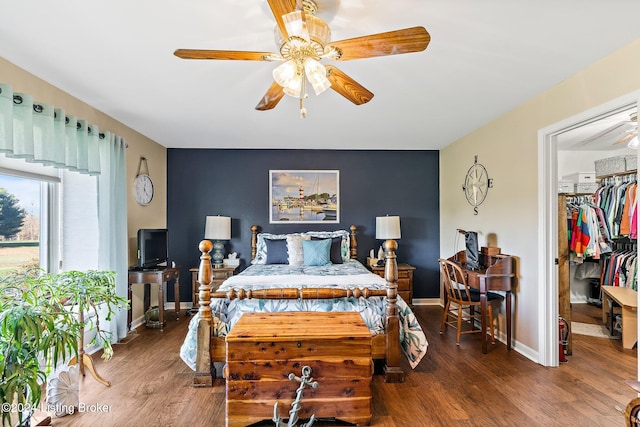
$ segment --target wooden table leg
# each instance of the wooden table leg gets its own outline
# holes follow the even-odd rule
[[[166,282],[161,282],[159,283],[158,290],[158,299],[159,315],[160,331],[163,331],[164,323],[164,288],[166,284]]]
[[[128,296],[127,296],[129,303],[128,311],[127,316],[127,320],[128,332],[132,331],[131,330],[132,322],[132,285],[130,282],[128,285]]]
[[[507,347],[508,351],[512,350],[512,340],[511,336],[512,332],[512,295],[511,291],[506,291],[506,318],[507,326],[506,324],[507,332]]]
[[[602,323],[607,326],[607,312],[608,300],[608,296],[606,292],[602,292]]]
[[[481,324],[482,346],[482,352],[486,354],[487,352],[487,338],[486,334],[487,330],[487,305],[486,284],[485,280],[481,278],[480,289],[481,315]]]
[[[150,292],[151,294],[151,284],[149,283],[143,283],[143,314],[147,312],[149,309],[151,305]]]
[[[175,280],[174,285],[174,301],[176,317],[176,320],[179,320],[180,310],[180,306],[179,285],[179,275],[178,275]]]
[[[624,306],[622,308],[622,340],[623,348],[628,349],[632,349],[635,344],[637,340],[637,310]]]

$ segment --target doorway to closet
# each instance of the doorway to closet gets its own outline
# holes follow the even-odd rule
[[[611,145],[619,139],[604,141],[608,138],[595,138],[604,135],[604,130],[613,126],[611,122],[628,118],[632,111],[637,111],[640,98],[640,90],[629,94],[552,125],[539,131],[539,171],[538,175],[540,216],[538,261],[540,268],[541,285],[539,289],[539,317],[541,326],[538,337],[539,351],[539,362],[545,366],[559,366],[559,328],[558,321],[559,317],[558,258],[558,182],[562,177],[564,172],[559,172],[561,162],[565,162],[569,159],[582,162],[595,160],[591,151],[600,152],[602,159],[614,152],[628,149],[624,146],[620,149],[607,149],[606,144]],[[591,143],[591,148],[571,145],[584,141]],[[577,170],[572,166],[573,170],[566,173],[581,172],[579,165]]]
[[[558,213],[558,306],[562,327],[559,331],[565,350],[559,357],[559,362],[570,361],[574,351],[573,338],[579,334],[581,343],[596,345],[614,345],[630,351],[636,341],[631,337],[637,334],[637,320],[630,315],[638,311],[623,311],[607,297],[613,293],[619,301],[624,298],[625,304],[637,305],[637,222],[631,220],[636,211],[634,203],[637,186],[637,163],[638,131],[637,108],[633,106],[610,112],[592,122],[557,135],[557,173],[559,178]],[[608,344],[609,339],[617,341]]]

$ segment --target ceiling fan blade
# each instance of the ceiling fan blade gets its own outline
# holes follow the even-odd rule
[[[425,50],[430,42],[430,36],[426,29],[422,27],[413,27],[405,29],[376,34],[338,41],[329,43],[328,46],[333,46],[338,48],[342,51],[342,55],[338,60],[342,61],[381,56],[417,52]]]
[[[374,94],[365,88],[346,74],[335,67],[330,65],[325,66],[327,73],[327,78],[331,83],[331,88],[355,104],[358,105],[364,104],[368,102],[373,98]]]
[[[296,0],[267,0],[276,21],[278,27],[285,40],[286,40],[289,36],[283,21],[282,16],[295,10],[296,10]]]
[[[634,137],[638,135],[638,132],[636,131],[634,132],[630,132],[630,133],[614,142],[613,145],[616,145],[626,143]]]
[[[274,82],[270,87],[258,104],[256,105],[255,109],[257,110],[264,111],[272,109],[277,105],[284,95],[283,89],[278,83]]]
[[[266,61],[271,60],[268,58],[274,56],[274,54],[270,52],[239,51],[229,50],[210,50],[188,49],[177,49],[174,53],[175,56],[184,59],[201,59],[224,60],[243,60]]]
[[[618,135],[636,129],[636,125],[631,122],[627,121],[623,121],[614,124],[599,132],[581,141],[581,143],[585,144],[605,138],[614,138]]]

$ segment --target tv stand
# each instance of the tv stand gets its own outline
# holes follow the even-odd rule
[[[151,283],[158,284],[158,296],[159,318],[160,330],[162,331],[166,323],[164,313],[164,298],[167,282],[171,280],[175,280],[174,287],[174,300],[176,320],[179,320],[180,303],[179,290],[179,278],[180,267],[159,267],[151,269],[143,269],[140,267],[131,268],[128,273],[128,296],[129,304],[127,324],[128,326],[128,331],[131,331],[132,317],[132,285],[140,283],[145,285],[144,314],[149,309],[150,303],[146,290]]]

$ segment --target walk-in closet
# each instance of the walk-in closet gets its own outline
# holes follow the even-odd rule
[[[573,350],[572,337],[576,335],[612,340],[623,349],[637,351],[637,221],[636,208],[638,133],[636,106],[632,108],[621,109],[559,137],[558,164],[558,251],[559,327],[561,340],[560,361],[570,363]]]

